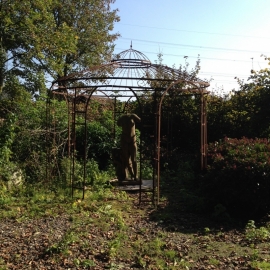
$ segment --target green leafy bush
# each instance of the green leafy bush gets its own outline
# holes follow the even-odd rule
[[[97,121],[94,121],[87,124],[87,143],[86,147],[87,151],[87,157],[90,159],[94,159],[98,164],[100,170],[106,170],[109,164],[111,153],[112,148],[116,145],[111,131],[101,123]],[[76,138],[77,142],[76,143],[79,156],[83,156],[84,150],[84,132],[83,128],[77,130]]]
[[[12,146],[14,142],[16,135],[16,123],[17,119],[16,114],[10,113],[5,120],[0,129],[0,182],[3,181],[6,183],[9,188],[18,186],[22,184],[23,180],[23,173],[16,162],[15,162],[13,158],[14,154],[12,150]]]
[[[208,151],[208,158],[209,162],[208,169],[203,182],[203,188],[210,206],[214,207],[219,204],[223,205],[230,214],[235,217],[246,218],[252,219],[264,215],[269,212],[270,208],[270,143],[268,139],[250,139],[246,138],[238,139],[224,138],[224,140],[210,144]]]
[[[248,241],[253,242],[259,242],[269,240],[270,236],[269,227],[266,227],[262,226],[258,228],[256,227],[255,222],[254,220],[249,220],[245,228],[245,237]]]
[[[86,164],[86,172],[85,170],[86,176],[85,183],[87,186],[91,186],[93,189],[97,190],[102,189],[109,186],[108,181],[110,177],[107,172],[101,171],[99,170],[97,162],[93,159],[89,159]],[[62,186],[66,187],[70,186],[71,176],[70,174],[72,169],[71,166],[72,160],[68,158],[64,158],[61,160],[61,164]],[[74,164],[74,178],[73,180],[75,185],[79,186],[82,185],[83,181],[84,173],[83,166],[82,162],[76,161]]]

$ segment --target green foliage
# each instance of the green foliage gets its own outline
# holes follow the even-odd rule
[[[14,74],[22,79],[22,82],[33,94],[38,90],[34,88],[44,80],[44,75],[52,77],[56,79],[87,67],[100,64],[109,59],[113,49],[112,42],[116,39],[118,35],[112,33],[114,22],[118,21],[117,10],[112,10],[110,5],[114,3],[114,0],[97,1],[88,0],[78,1],[49,0],[44,2],[40,0],[34,1],[27,0],[25,1],[16,0],[12,1],[1,1],[0,6],[1,37],[0,42],[0,91],[6,80],[6,74]],[[6,63],[12,60],[12,69],[8,69]]]
[[[16,134],[15,130],[16,126],[15,124],[17,119],[16,115],[12,113],[7,116],[9,117],[4,121],[2,128],[0,130],[0,180],[4,180],[7,181],[11,180],[12,176],[18,169],[17,165],[12,160],[13,154],[12,149],[12,145],[14,142]]]
[[[114,140],[111,127],[108,127],[108,123],[104,124],[98,121],[94,121],[87,124],[87,146],[86,144],[87,157],[90,159],[94,159],[98,164],[100,169],[103,170],[107,169],[110,163],[111,151],[113,147],[115,147],[116,142]],[[79,156],[83,156],[84,150],[84,127],[80,127],[77,131],[76,137],[77,143],[76,143],[78,154]]]
[[[110,177],[107,172],[101,171],[100,172],[97,162],[93,159],[89,159],[91,160],[88,160],[85,167],[86,171],[86,176],[85,183],[86,185],[91,187],[92,189],[97,191],[109,187],[108,180]],[[69,158],[64,158],[61,160],[61,164],[62,186],[67,188],[70,184],[71,178],[71,170],[72,170],[71,166],[72,162]],[[82,185],[84,177],[84,173],[83,166],[82,162],[76,161],[75,160],[74,169],[74,176],[73,183],[76,185]]]
[[[259,269],[266,270],[270,269],[270,263],[266,261],[255,261],[251,263],[251,267],[254,269]]]
[[[60,174],[59,168],[60,159],[67,153],[67,110],[65,102],[52,99],[50,104],[52,109],[50,115],[46,115],[46,89],[45,84],[48,77],[56,79],[69,73],[78,71],[90,66],[100,64],[109,59],[113,49],[112,43],[119,34],[112,34],[114,22],[118,21],[117,10],[111,10],[112,0],[98,1],[94,0],[72,1],[52,0],[45,1],[0,1],[0,27],[1,31],[0,44],[0,117],[4,124],[1,130],[0,147],[1,156],[0,161],[0,178],[9,179],[15,171],[22,170],[28,182],[43,182],[46,176],[47,148],[54,138],[54,157],[59,161],[55,166]],[[53,135],[47,132],[47,119],[55,127]],[[100,154],[108,153],[105,145],[99,145]],[[86,170],[95,172],[95,168],[91,167]],[[10,123],[11,115],[17,119]],[[105,124],[109,125],[109,121],[104,117]],[[94,176],[89,173],[90,181]],[[103,161],[107,163],[107,157]],[[95,176],[95,180],[101,178]],[[50,132],[53,127],[49,127]]]
[[[270,233],[269,228],[264,227],[262,226],[258,228],[256,227],[255,222],[254,220],[249,220],[245,228],[245,236],[248,241],[252,242],[265,241],[269,239],[270,237]]]
[[[0,151],[2,162],[9,162],[11,158],[12,154],[11,147],[14,141],[16,133],[15,132],[15,124],[16,118],[17,118],[15,114],[9,114],[7,120],[6,118],[1,129],[1,135],[0,139],[1,147]]]
[[[30,102],[20,104],[20,115],[18,121],[16,138],[12,147],[17,161],[25,172],[27,176],[27,181],[34,182],[32,181],[39,182],[45,180],[46,154],[46,125],[44,117],[46,114],[46,104],[44,100],[39,100],[35,102],[30,101]]]
[[[266,139],[246,139],[248,138],[236,139],[226,138],[222,141],[213,143],[209,145],[208,155],[209,159],[209,163],[207,172],[202,183],[208,202],[212,205],[216,205],[220,204],[224,206],[228,212],[235,217],[254,218],[264,215],[269,211],[270,203],[270,181],[270,142]]]
[[[239,80],[239,90],[224,94],[223,96],[219,96],[212,93],[207,97],[208,111],[207,118],[208,116],[208,133],[209,141],[213,142],[226,136],[239,139],[244,136],[251,138],[269,138],[270,134],[269,124],[270,118],[270,110],[269,106],[270,98],[269,92],[270,86],[270,69],[261,69],[263,70],[256,71],[252,70],[248,83],[244,83]]]
[[[5,114],[8,112],[18,113],[19,108],[21,104],[29,103],[31,99],[31,95],[26,91],[26,89],[21,83],[17,76],[13,74],[7,74],[6,76],[6,80],[7,80],[1,92],[0,93],[0,104],[1,108],[0,113],[1,117],[5,117]]]
[[[41,96],[35,101],[31,99],[31,95],[19,84],[17,79],[13,77],[5,86],[0,96],[0,116],[3,117],[0,132],[0,148],[1,153],[0,162],[4,163],[1,170],[1,175],[11,176],[15,171],[22,170],[27,182],[39,182],[44,181],[46,173],[47,152],[46,154],[48,143],[46,134],[47,125],[46,120],[46,99]],[[52,122],[57,123],[57,128],[55,134],[55,138],[57,153],[59,157],[64,154],[64,150],[66,146],[67,136],[67,115],[62,112],[67,109],[64,101],[51,101],[58,104],[53,104]]]
[[[169,96],[164,101],[162,112],[162,124],[161,137],[165,138],[164,147],[166,140],[170,142],[169,152],[170,150],[172,155],[173,154],[179,155],[179,153],[193,153],[200,148],[199,144],[200,120],[200,96],[194,96],[189,93],[183,93],[181,94],[177,91],[171,91]]]
[[[145,161],[147,162],[144,162],[142,163],[140,168],[142,177],[142,179],[146,179],[150,180],[153,179],[153,169],[149,162]]]

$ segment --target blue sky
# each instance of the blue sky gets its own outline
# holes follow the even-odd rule
[[[118,32],[121,36],[115,43],[115,54],[130,48],[131,40],[134,49],[143,52],[153,63],[157,58],[157,54],[161,52],[163,56],[163,63],[169,66],[175,64],[177,68],[180,64],[184,65],[185,61],[184,56],[188,56],[187,61],[190,65],[190,69],[194,66],[199,54],[201,61],[201,69],[199,77],[203,79],[213,79],[209,90],[224,89],[226,93],[238,88],[235,77],[246,80],[250,74],[251,69],[259,70],[268,66],[268,62],[263,59],[262,54],[270,56],[270,0],[165,0],[116,0],[113,8],[119,8],[120,22],[116,23],[114,32]]]

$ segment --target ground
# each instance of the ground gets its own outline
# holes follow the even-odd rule
[[[97,197],[87,199],[83,201],[79,199],[58,203],[54,201],[40,202],[32,201],[16,206],[1,205],[0,240],[0,269],[121,269],[265,269],[270,269],[270,249],[267,232],[265,236],[256,234],[257,230],[252,230],[248,233],[243,229],[230,229],[214,223],[201,215],[191,213],[177,202],[170,202],[164,199],[156,209],[151,203],[138,204],[138,193],[134,192],[130,193],[120,192],[116,190],[110,190]]]

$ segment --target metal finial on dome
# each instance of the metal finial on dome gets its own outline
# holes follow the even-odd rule
[[[123,51],[117,54],[111,61],[112,62],[116,63],[122,67],[120,68],[129,68],[127,69],[136,68],[147,68],[151,66],[151,63],[149,59],[142,53],[132,48],[132,42],[131,40],[130,49]]]

